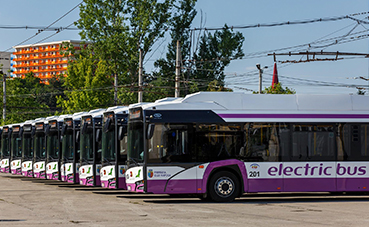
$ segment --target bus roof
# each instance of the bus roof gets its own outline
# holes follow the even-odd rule
[[[103,113],[107,110],[105,109],[94,109],[83,115],[80,117],[84,117],[91,116],[93,118],[101,118],[103,117]]]
[[[121,114],[128,113],[128,107],[126,106],[116,106],[112,107],[109,107],[104,113],[110,112],[114,112],[116,114]]]
[[[238,92],[199,92],[187,96],[182,99],[176,99],[172,101],[148,104],[141,107],[144,109],[152,109],[169,110],[181,109],[200,110],[232,110],[255,111],[294,111],[298,112],[311,111],[369,111],[369,97],[360,95],[313,95],[309,94],[291,95],[269,94],[249,94]]]

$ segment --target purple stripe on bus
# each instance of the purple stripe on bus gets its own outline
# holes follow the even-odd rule
[[[202,184],[202,180],[190,179],[186,179],[182,180],[169,180],[166,188],[165,193],[171,194],[180,193],[197,193],[197,186],[201,186]]]
[[[350,191],[369,191],[369,178],[304,178],[286,178],[284,179],[249,179],[249,191],[245,192],[319,192]]]
[[[337,191],[369,191],[369,178],[337,178]]]
[[[346,118],[344,119],[357,118],[364,119],[369,118],[369,114],[218,114],[220,117],[225,118],[330,118],[334,119],[339,118]]]

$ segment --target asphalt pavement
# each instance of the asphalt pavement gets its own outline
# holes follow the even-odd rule
[[[0,173],[0,226],[133,226],[137,227],[142,226],[158,227],[165,226],[250,226],[254,227],[279,226],[287,227],[304,226],[369,226],[369,195],[350,194],[346,195],[332,195],[328,193],[302,193],[280,194],[275,193],[257,194],[247,194],[231,203],[219,203],[205,202],[195,197],[141,194],[130,193],[122,190],[113,190],[81,186],[54,181],[28,178]]]

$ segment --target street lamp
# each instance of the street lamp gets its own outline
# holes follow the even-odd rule
[[[263,68],[262,69],[260,64],[256,64],[256,66],[259,71],[259,94],[263,93],[262,92],[262,77],[263,69],[269,68],[266,66]]]

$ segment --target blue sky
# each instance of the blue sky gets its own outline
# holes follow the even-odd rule
[[[221,27],[226,23],[230,26],[276,23],[290,21],[300,21],[312,19],[336,17],[369,11],[369,2],[365,0],[359,0],[349,1],[345,0],[325,1],[312,0],[308,1],[284,0],[260,0],[256,1],[244,0],[199,0],[196,7],[198,14],[194,22],[193,27],[200,27],[201,15],[204,27]],[[368,82],[360,79],[352,79],[361,76],[369,79],[369,59],[345,57],[345,60],[289,64],[278,63],[279,81],[285,86],[295,89],[297,93],[328,93],[332,94],[343,93],[357,93],[357,88],[338,87],[338,84],[368,86]],[[245,40],[243,47],[246,56],[258,52],[272,53],[273,50],[309,43],[319,40],[342,36],[349,33],[362,32],[358,35],[368,35],[369,24],[361,24],[349,19],[329,22],[323,22],[300,25],[290,25],[262,28],[255,28],[236,30],[243,33]],[[37,26],[47,26],[77,5],[81,1],[63,0],[19,0],[9,1],[1,0],[0,25]],[[250,57],[240,60],[233,61],[227,69],[226,85],[235,90],[249,92],[243,89],[258,90],[258,72],[255,66],[258,62],[263,66],[273,66],[273,57],[264,54],[261,58]],[[38,31],[21,29],[16,30],[0,29],[0,50],[3,51],[21,42],[34,35]],[[369,38],[364,39],[320,48],[312,48],[308,51],[332,51],[369,53]],[[149,72],[155,70],[152,65],[153,61],[164,55],[166,46],[160,40],[153,48],[155,52],[150,59],[146,59],[145,69]],[[79,40],[78,31],[63,31],[45,41],[74,40]],[[54,27],[66,27],[78,18],[78,8],[52,26]],[[263,74],[263,87],[270,86],[273,68],[269,67]],[[31,44],[36,43],[54,33],[49,31],[41,33],[24,44]],[[277,61],[292,60],[300,60],[301,56],[277,56]],[[368,21],[368,14],[354,17]],[[298,51],[308,50],[306,46]],[[331,85],[335,86],[322,86],[318,84]],[[286,51],[293,51],[293,48]],[[319,57],[325,58],[330,56]]]

